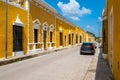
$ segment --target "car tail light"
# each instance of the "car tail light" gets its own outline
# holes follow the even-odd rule
[[[93,46],[90,46],[91,49],[93,49]]]
[[[81,48],[84,48],[84,46],[81,46]]]

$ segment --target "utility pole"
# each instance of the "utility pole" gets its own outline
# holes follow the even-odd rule
[[[5,58],[7,58],[8,54],[8,0],[6,0],[6,33],[5,38],[6,36],[5,45]]]
[[[100,46],[100,30],[99,25],[99,21],[97,21],[98,31],[98,46]]]

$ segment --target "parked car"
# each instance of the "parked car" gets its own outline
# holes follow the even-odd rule
[[[93,43],[93,44],[95,48],[95,50],[98,46],[98,44],[94,42]]]
[[[94,43],[86,42],[87,43],[83,43],[81,46],[80,50],[80,54],[93,54],[94,56],[95,52],[95,49],[96,47]]]

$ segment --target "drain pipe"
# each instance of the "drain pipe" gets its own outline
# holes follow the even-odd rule
[[[6,36],[5,47],[5,57],[7,60],[8,54],[8,0],[6,0],[6,33],[5,38]]]

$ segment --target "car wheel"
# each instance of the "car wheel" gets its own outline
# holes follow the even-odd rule
[[[80,56],[81,55],[84,53],[80,52]]]
[[[94,55],[95,55],[95,53],[91,53]]]

